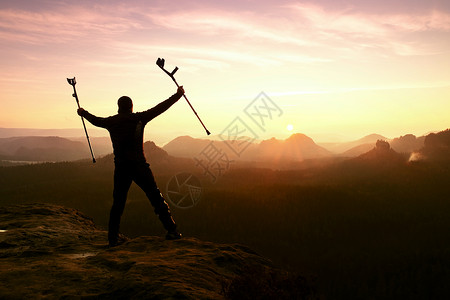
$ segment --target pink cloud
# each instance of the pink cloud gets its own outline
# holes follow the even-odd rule
[[[64,42],[91,35],[109,35],[122,33],[134,28],[140,28],[139,24],[120,16],[120,10],[108,11],[94,11],[86,8],[74,7],[65,7],[64,9],[52,11],[35,12],[20,10],[0,10],[0,39],[9,40],[34,44],[38,44],[51,42],[56,43]]]
[[[228,11],[210,10],[176,11],[162,15],[156,12],[147,14],[147,16],[152,22],[158,26],[168,29],[190,32],[194,32],[201,35],[232,37],[239,39],[246,38],[252,38],[259,39],[281,43],[293,44],[302,46],[312,44],[309,40],[291,35],[289,29],[284,22],[278,18],[263,16],[255,12],[244,11],[237,13]]]
[[[292,4],[285,7],[293,10],[301,20],[306,20],[310,26],[323,29],[334,31],[351,33],[352,32],[360,32],[370,34],[381,34],[396,31],[426,31],[441,30],[446,31],[450,30],[450,14],[435,10],[431,10],[418,15],[410,14],[375,14],[354,12],[351,8],[347,8],[337,11],[331,11],[327,10],[323,7],[311,4]]]
[[[226,69],[230,62],[247,63],[259,66],[279,66],[285,64],[321,64],[345,58],[351,58],[369,48],[372,54],[383,56],[387,53],[402,55],[426,55],[448,51],[447,46],[438,40],[427,43],[411,35],[420,32],[437,34],[450,31],[450,15],[440,11],[425,12],[419,15],[397,14],[372,14],[356,12],[350,8],[331,10],[317,5],[297,3],[289,5],[282,5],[275,1],[265,12],[248,10],[220,9],[212,6],[166,10],[162,13],[162,7],[154,6],[145,8],[129,5],[98,5],[94,7],[60,6],[51,11],[36,12],[19,10],[0,10],[0,42],[13,43],[22,43],[46,46],[51,52],[51,46],[63,44],[67,47],[92,48],[92,59],[100,63],[105,59],[105,64],[120,63],[116,60],[126,60],[122,54],[126,54],[130,57],[147,57],[149,53],[172,53],[179,56],[186,56],[187,63],[209,66],[214,64],[219,69]],[[99,53],[98,48],[102,48],[115,60],[107,60],[102,55],[94,56]]]
[[[319,41],[337,48],[361,49],[369,48],[378,49],[385,49],[399,55],[429,55],[447,51],[446,47],[439,43],[428,43],[425,39],[412,36],[412,34],[424,32],[435,34],[447,34],[450,29],[450,14],[444,12],[433,10],[419,14],[372,14],[355,12],[351,9],[347,8],[337,11],[330,11],[320,6],[309,4],[293,4],[286,7],[293,11],[304,27],[306,26],[311,32],[315,32]]]
[[[450,31],[450,15],[446,13],[434,10],[426,14],[420,15],[399,15],[387,16],[384,21],[386,24],[390,24],[400,29],[400,30],[416,32],[419,31]]]

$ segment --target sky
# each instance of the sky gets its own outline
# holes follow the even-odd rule
[[[133,98],[135,112],[147,110],[176,92],[176,86],[155,64],[157,57],[165,58],[167,69],[180,68],[174,77],[185,87],[187,97],[213,136],[227,133],[237,119],[249,129],[242,134],[253,133],[258,139],[285,138],[295,132],[305,133],[317,142],[353,140],[375,132],[391,138],[407,134],[420,135],[449,128],[448,116],[450,109],[450,2],[446,0],[426,1],[391,0],[247,1],[84,1],[52,1],[17,0],[0,2],[0,127],[15,128],[78,128],[82,126],[67,77],[76,77],[76,86],[81,106],[97,116],[108,116],[117,113],[117,99],[124,94]],[[181,99],[165,113],[148,123],[145,137],[162,145],[180,135],[206,137],[205,132],[185,100]],[[248,113],[261,102],[261,95],[275,110],[265,110],[264,127]],[[96,134],[102,134],[89,124],[87,128]],[[265,107],[259,106],[260,121]]]

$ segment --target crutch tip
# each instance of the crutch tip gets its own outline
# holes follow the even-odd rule
[[[207,129],[206,131],[207,135],[210,135],[210,133]]]

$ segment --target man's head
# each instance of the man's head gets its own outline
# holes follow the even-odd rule
[[[123,96],[118,99],[118,113],[128,113],[133,111],[133,104],[131,98],[130,98],[127,96]]]

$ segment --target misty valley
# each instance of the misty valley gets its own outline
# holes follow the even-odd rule
[[[171,204],[171,210],[184,236],[220,243],[239,243],[250,247],[283,268],[303,275],[315,285],[319,296],[329,299],[443,299],[449,296],[450,266],[450,196],[450,131],[446,130],[426,137],[404,137],[387,142],[378,136],[359,144],[319,146],[301,134],[284,141],[272,140],[249,146],[242,156],[236,157],[226,150],[229,164],[214,178],[200,166],[197,158],[209,142],[185,137],[173,141],[161,149],[151,142],[145,142],[144,149],[162,193],[167,195],[168,182],[178,173],[189,173],[199,179],[201,186],[201,197],[194,207],[183,209]],[[12,166],[6,163],[0,169],[0,205],[32,203],[52,203],[78,209],[94,218],[95,223],[106,229],[112,198],[114,158],[106,151],[93,165],[89,159]],[[164,231],[144,193],[133,184],[129,193],[121,227],[122,233],[130,237],[163,235]],[[16,153],[27,153],[22,145],[22,152],[2,151],[5,159]]]

